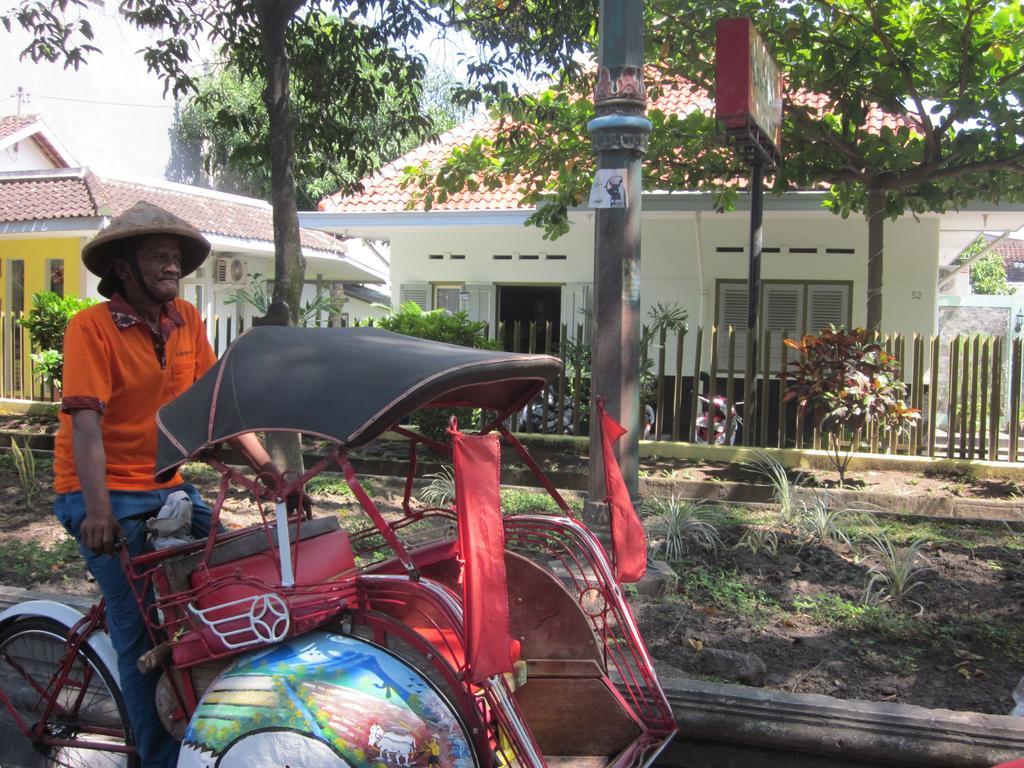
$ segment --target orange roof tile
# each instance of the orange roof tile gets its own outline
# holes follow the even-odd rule
[[[1006,274],[1007,281],[1017,283],[1024,282],[1024,240],[1011,237],[1003,241],[996,246],[995,250],[1002,258]]]
[[[20,222],[82,217],[116,216],[141,200],[152,202],[183,218],[204,233],[273,243],[274,238],[271,206],[264,201],[220,194],[168,183],[148,183],[101,177],[83,168],[48,172],[0,173],[0,222]],[[303,229],[301,233],[303,247],[326,252],[344,251],[342,242],[327,234]]]
[[[36,145],[39,150],[51,163],[55,168],[67,168],[72,161],[66,150],[56,145],[57,141],[49,131],[39,115],[2,115],[0,119],[0,146],[4,145],[6,141],[27,128],[33,129],[22,138],[30,138]]]
[[[39,115],[34,115],[19,116],[17,115],[4,115],[0,117],[0,141],[39,121]]]
[[[498,129],[496,122],[487,116],[478,116],[439,137],[436,141],[422,145],[383,167],[378,173],[362,181],[363,191],[346,196],[339,192],[320,201],[318,208],[322,211],[351,213],[403,211],[409,209],[414,193],[413,187],[402,188],[404,169],[426,162],[432,165],[440,164],[455,148],[466,145],[477,135],[493,137]],[[463,210],[513,210],[521,207],[522,187],[516,180],[493,191],[481,187],[475,191],[463,190],[449,197],[445,202],[433,202],[432,210],[446,211]],[[711,114],[715,104],[706,91],[686,82],[676,80],[661,83],[656,97],[648,105],[648,109],[656,109],[668,114],[686,115],[697,109]],[[913,125],[902,117],[889,114],[872,107],[867,120],[868,131],[879,131],[883,125],[895,128],[901,125]],[[796,103],[821,110],[827,107],[829,101],[825,96],[800,92],[793,97]],[[745,186],[741,179],[737,185]]]

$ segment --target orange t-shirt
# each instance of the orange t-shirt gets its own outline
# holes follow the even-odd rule
[[[161,334],[154,331],[116,294],[112,301],[91,306],[72,317],[65,334],[62,404],[59,431],[55,443],[54,488],[58,494],[80,490],[73,454],[71,412],[87,407],[102,413],[102,430],[108,488],[114,490],[152,490],[182,483],[179,474],[164,484],[155,482],[156,416],[158,409],[183,392],[212,366],[216,358],[206,337],[205,328],[195,306],[178,298],[167,304],[161,314]]]

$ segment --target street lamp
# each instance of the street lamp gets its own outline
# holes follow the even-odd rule
[[[601,0],[599,11],[599,67],[594,96],[596,117],[586,126],[598,160],[591,205],[595,210],[594,304],[593,309],[592,360],[593,370],[592,397],[605,397],[609,414],[627,429],[627,435],[614,446],[630,497],[638,496],[639,382],[641,327],[640,296],[640,253],[642,160],[652,125],[646,118],[646,90],[643,80],[643,0]],[[585,516],[595,527],[607,527],[601,438],[596,417],[591,420],[590,453],[590,478]]]
[[[1024,309],[1018,309],[1015,318],[1014,333],[1019,335],[1024,327]]]

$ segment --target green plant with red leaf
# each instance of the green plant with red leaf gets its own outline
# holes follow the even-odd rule
[[[832,326],[818,335],[807,335],[800,339],[787,339],[784,343],[800,353],[800,358],[788,363],[790,370],[780,373],[789,385],[783,401],[796,401],[802,415],[810,414],[814,424],[826,438],[826,452],[839,474],[839,486],[843,486],[849,462],[862,436],[874,427],[880,437],[909,428],[920,416],[919,411],[906,404],[907,386],[899,379],[900,363],[861,328],[850,330]],[[850,432],[852,439],[843,441],[844,432]]]

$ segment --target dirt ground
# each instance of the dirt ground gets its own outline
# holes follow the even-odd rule
[[[1024,487],[1013,480],[1006,478],[975,478],[968,471],[929,470],[919,473],[889,470],[848,471],[844,489],[889,494],[896,496],[915,496],[919,495],[993,499],[1019,499],[1024,505]],[[660,475],[679,479],[718,482],[725,481],[748,482],[765,482],[750,472],[734,465],[720,465],[679,460],[653,459],[644,463],[645,470],[654,476]],[[838,473],[834,471],[815,469],[790,471],[791,479],[809,487],[826,489],[838,487]]]
[[[1024,549],[1020,535],[1008,529],[954,524],[923,524],[921,535],[933,542],[923,551],[927,569],[910,602],[865,610],[860,608],[869,561],[855,545],[811,543],[783,534],[776,556],[736,547],[750,523],[734,520],[720,525],[724,546],[713,554],[692,546],[674,566],[680,585],[662,600],[632,597],[642,632],[654,658],[695,676],[726,681],[743,681],[728,670],[707,670],[705,649],[715,649],[755,656],[764,664],[763,685],[782,690],[1000,714],[1012,708],[1011,691],[1024,673]],[[38,461],[39,490],[29,506],[9,454],[0,455],[0,584],[82,595],[96,594],[71,541],[52,517],[49,462]],[[867,487],[895,492],[1016,498],[1017,486],[961,477],[933,477],[874,471],[861,476]],[[680,462],[650,463],[642,470],[651,474],[677,473],[690,479],[738,479],[730,468]],[[313,497],[318,514],[349,514],[353,503],[338,485]],[[238,493],[227,501],[222,520],[229,528],[251,524],[257,519],[249,502]],[[189,477],[209,500],[217,494],[214,475],[196,469]],[[398,487],[373,481],[385,511],[399,502]],[[561,460],[560,470],[571,466],[571,460]]]
[[[788,536],[776,557],[736,547],[743,527],[722,529],[726,547],[716,555],[692,547],[678,568],[680,586],[669,599],[637,603],[638,620],[652,656],[695,676],[735,680],[729,673],[709,673],[701,653],[710,648],[755,655],[765,664],[764,686],[793,692],[820,693],[840,698],[904,702],[928,707],[1005,714],[1013,707],[1011,692],[1024,673],[1024,572],[1022,551],[998,533],[965,526],[944,530],[960,542],[946,541],[925,548],[921,585],[910,592],[908,600],[873,609],[861,605],[870,559],[860,559],[844,544],[805,544]]]

